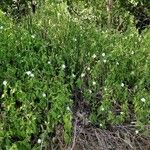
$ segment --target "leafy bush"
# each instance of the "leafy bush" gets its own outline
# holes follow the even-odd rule
[[[131,26],[127,32],[121,34],[109,30],[105,30],[87,23],[85,27],[85,21],[71,17],[67,10],[67,3],[48,3],[49,5],[43,6],[35,16],[31,17],[26,17],[21,23],[17,24],[13,23],[4,16],[0,19],[0,64],[1,68],[0,72],[0,105],[1,111],[0,118],[0,144],[2,149],[38,149],[46,147],[49,136],[53,134],[55,128],[58,124],[62,124],[64,128],[64,138],[66,143],[69,143],[71,139],[73,111],[71,111],[73,103],[72,94],[73,89],[77,87],[82,91],[84,100],[88,103],[91,108],[91,113],[89,117],[92,123],[101,127],[105,127],[112,124],[125,124],[134,121],[140,126],[139,130],[144,125],[149,124],[150,117],[149,106],[150,108],[149,83],[150,68],[149,39],[149,31],[142,36],[137,35],[135,28]]]

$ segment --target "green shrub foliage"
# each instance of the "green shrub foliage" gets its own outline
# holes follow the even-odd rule
[[[74,89],[78,89],[82,95],[82,100],[89,105],[90,111],[88,119],[93,124],[106,129],[108,125],[120,125],[129,124],[133,122],[138,126],[138,130],[144,131],[144,125],[150,124],[150,77],[150,55],[149,51],[150,43],[150,32],[145,30],[141,36],[139,36],[133,24],[133,19],[128,13],[121,15],[129,21],[129,25],[125,32],[121,33],[112,28],[97,26],[97,22],[92,19],[97,17],[96,10],[93,15],[90,11],[94,11],[95,7],[93,8],[86,5],[81,0],[78,9],[83,9],[81,16],[72,15],[68,10],[68,4],[64,2],[45,1],[46,5],[42,5],[34,16],[25,16],[19,23],[15,23],[4,13],[0,11],[0,111],[0,149],[6,149],[25,150],[46,148],[57,126],[62,124],[64,133],[64,140],[67,144],[71,141],[72,129],[72,121],[74,111],[73,106],[79,101],[81,97],[73,98],[73,93]],[[108,15],[104,13],[102,18]],[[105,24],[105,20],[101,24]]]

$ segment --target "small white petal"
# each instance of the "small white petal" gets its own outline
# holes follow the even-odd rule
[[[137,134],[140,132],[137,130],[134,132]]]
[[[107,91],[107,88],[104,88],[105,91]]]
[[[105,55],[105,53],[102,53],[103,58]]]
[[[90,67],[88,67],[87,70],[90,71]]]
[[[121,115],[125,114],[123,113],[125,112],[120,112]]]
[[[63,69],[67,68],[66,67],[63,63],[62,68]]]
[[[100,122],[100,127],[102,127],[103,126]]]
[[[49,62],[48,60],[48,64],[51,64],[50,60]]]
[[[35,35],[31,35],[31,36],[34,40],[35,36]]]
[[[108,60],[103,60],[104,63],[108,62],[106,61]]]
[[[72,74],[72,77],[75,78],[75,76],[76,75]]]
[[[141,98],[141,101],[144,102],[147,100],[145,98]]]
[[[46,97],[46,94],[44,93],[41,95],[44,97]]]
[[[76,43],[77,39],[76,38],[73,39]]]
[[[4,87],[5,86],[7,85],[7,81],[5,79],[3,82]]]
[[[124,87],[124,83],[121,83],[121,87]]]
[[[39,144],[43,141],[41,139],[38,139],[37,143]]]
[[[96,82],[94,80],[92,84],[95,85],[96,85]]]
[[[93,59],[96,58],[96,54],[93,54],[92,57]]]
[[[119,62],[116,62],[116,65],[119,65]]]
[[[81,77],[84,77],[85,75],[85,73],[83,73],[82,72]]]
[[[131,75],[134,75],[135,74],[133,70],[131,73]]]
[[[68,111],[70,111],[69,105],[67,108]]]
[[[34,73],[33,75],[31,72],[30,77],[34,77]]]
[[[134,52],[134,51],[132,51],[131,53],[133,56]]]
[[[3,26],[0,26],[1,31],[3,28]]]
[[[2,94],[1,98],[4,98],[5,96],[5,94]]]
[[[26,73],[27,75],[31,75],[32,74],[31,71],[27,71]]]
[[[92,92],[90,89],[89,91],[90,95]]]
[[[104,107],[101,107],[101,111],[104,111],[105,110]]]

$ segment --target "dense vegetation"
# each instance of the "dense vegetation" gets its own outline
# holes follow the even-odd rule
[[[100,1],[85,0],[79,1],[55,1],[51,0],[42,2],[22,1],[17,6],[17,1],[2,1],[0,3],[1,8],[0,13],[0,111],[0,149],[22,150],[47,148],[53,140],[55,130],[58,125],[63,125],[64,141],[69,144],[71,141],[74,115],[78,112],[85,115],[92,124],[100,128],[108,128],[112,125],[125,125],[134,123],[136,132],[146,135],[150,134],[149,129],[145,127],[150,124],[150,54],[149,50],[150,44],[150,31],[148,30],[149,20],[149,4],[145,1],[134,1],[127,3],[124,1],[114,1],[113,5],[108,5],[106,10],[106,3],[104,0]],[[135,16],[136,12],[141,10],[142,9],[148,21],[144,22]],[[145,25],[139,26],[143,23]],[[141,23],[138,27],[139,22]]]

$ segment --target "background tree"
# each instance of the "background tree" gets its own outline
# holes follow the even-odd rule
[[[130,0],[126,1],[128,0],[120,0],[120,3],[121,7],[126,8],[124,9],[130,13],[130,14],[134,16],[135,20],[135,25],[138,30],[138,31],[140,35],[142,31],[150,25],[150,1],[146,0],[135,0],[131,2]]]
[[[36,10],[36,6],[37,2],[36,0],[6,0],[8,1],[4,0],[1,0],[0,3],[0,7],[5,13],[6,11],[8,15],[9,14],[13,16],[13,17],[18,19],[22,17],[22,16],[26,16],[31,10],[34,14]]]

